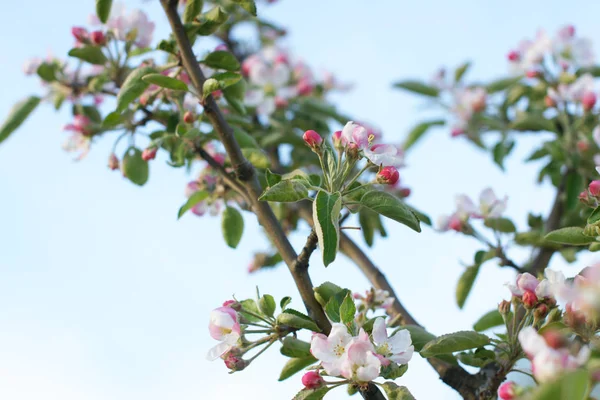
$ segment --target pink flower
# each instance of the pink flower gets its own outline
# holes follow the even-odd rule
[[[501,200],[497,198],[494,192],[491,188],[487,188],[483,190],[480,196],[480,212],[479,216],[483,218],[496,218],[500,217],[505,210],[507,205],[508,198],[506,196]]]
[[[319,360],[327,373],[332,376],[339,376],[342,372],[342,364],[348,347],[353,338],[349,333],[345,325],[338,323],[334,323],[328,337],[322,334],[314,334],[312,337],[310,350],[313,356]]]
[[[112,8],[110,17],[106,24],[107,28],[112,31],[117,39],[123,41],[132,42],[137,46],[141,48],[145,48],[149,46],[152,40],[155,24],[149,20],[147,14],[140,10],[133,10],[127,15],[125,7],[121,4],[115,4]],[[101,23],[94,14],[90,19],[91,25],[98,25]]]
[[[381,362],[375,353],[373,345],[365,331],[361,328],[358,336],[353,339],[348,345],[347,352],[342,356],[341,374],[344,378],[352,380],[360,383],[372,381],[378,377],[381,369]]]
[[[72,131],[80,133],[84,135],[89,135],[91,132],[90,128],[91,124],[91,120],[86,116],[78,114],[73,117],[73,123],[69,124],[64,127],[64,130]]]
[[[320,146],[322,144],[323,140],[322,138],[316,131],[312,130],[308,130],[303,134],[303,139],[308,146],[312,148],[316,148]]]
[[[72,27],[71,32],[74,37],[79,43],[83,43],[87,42],[88,38],[88,32],[85,28],[81,27]]]
[[[373,164],[386,167],[387,166],[400,167],[404,166],[404,158],[403,154],[396,146],[389,144],[377,144],[365,149],[364,150],[364,154]]]
[[[320,387],[324,385],[324,381],[320,374],[316,371],[308,371],[303,375],[302,380],[302,384],[308,389],[315,389]]]
[[[381,317],[376,319],[373,325],[372,337],[376,347],[376,353],[388,360],[398,364],[407,364],[414,352],[414,345],[413,347],[410,333],[408,330],[404,329],[396,331],[392,336],[388,337],[387,330],[384,318]],[[383,360],[382,364],[386,365]]]
[[[518,274],[516,278],[516,285],[506,284],[514,296],[521,297],[527,291],[531,292],[535,292],[535,291],[539,284],[539,280],[535,277],[529,273],[525,273],[521,274]]]
[[[212,338],[221,342],[210,350],[207,355],[207,359],[214,360],[238,345],[241,335],[241,330],[240,325],[236,311],[230,307],[219,307],[210,313],[209,331]]]
[[[363,150],[367,148],[372,140],[369,136],[368,132],[366,128],[353,122],[354,121],[349,121],[344,127],[341,134],[341,140],[342,144],[346,145],[355,144],[359,150]]]
[[[399,172],[395,167],[391,166],[386,166],[379,171],[376,177],[377,183],[388,184],[393,185],[397,183],[399,179]]]

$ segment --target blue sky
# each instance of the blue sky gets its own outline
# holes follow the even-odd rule
[[[150,182],[140,189],[105,167],[111,143],[101,142],[84,161],[77,163],[60,149],[69,115],[41,106],[28,122],[0,147],[0,183],[3,187],[0,227],[0,397],[13,400],[142,399],[260,398],[264,400],[291,398],[300,387],[299,376],[281,384],[275,379],[285,361],[275,348],[242,373],[228,375],[222,363],[205,361],[205,351],[214,344],[206,329],[208,312],[235,293],[238,298],[253,296],[255,285],[279,298],[291,293],[296,307],[302,307],[285,267],[248,276],[245,271],[252,252],[267,246],[252,215],[246,214],[246,234],[236,252],[226,247],[221,238],[219,219],[188,216],[177,222],[176,217],[189,176],[166,165],[162,156],[152,162]],[[316,68],[327,68],[355,85],[355,90],[334,98],[342,111],[380,127],[389,141],[399,140],[420,118],[429,114],[418,99],[391,89],[389,83],[401,78],[427,78],[442,64],[453,66],[471,58],[475,63],[468,79],[486,79],[506,72],[505,53],[523,37],[532,37],[540,26],[552,31],[566,22],[575,24],[579,33],[587,37],[596,33],[600,5],[582,1],[564,2],[401,1],[281,0],[279,5],[259,6],[259,12],[289,27],[288,47]],[[390,236],[369,253],[390,279],[407,308],[431,331],[439,334],[467,328],[509,294],[502,284],[511,278],[513,272],[486,265],[463,312],[454,303],[454,285],[463,269],[461,262],[469,262],[477,244],[453,234],[440,235],[428,229],[418,235],[403,227],[387,223]],[[504,174],[489,162],[489,157],[440,129],[431,133],[408,157],[409,168],[400,172],[403,182],[414,190],[410,202],[433,216],[452,211],[454,194],[463,192],[475,197],[486,185],[510,197],[508,212],[520,227],[525,227],[527,211],[547,212],[553,193],[547,186],[533,186],[537,165],[522,166],[520,162],[540,139],[532,137],[521,140]],[[4,3],[0,17],[2,95],[0,99],[0,115],[5,115],[15,100],[40,91],[36,79],[23,77],[20,64],[30,56],[64,55],[72,43],[70,26],[85,24],[95,2],[62,0],[58,7],[54,1],[30,0],[25,8],[18,2]],[[400,383],[407,385],[418,399],[456,399],[454,393],[439,381],[425,362],[416,356]],[[355,290],[365,290],[369,284],[344,257],[326,269],[314,257],[311,269],[314,283],[331,280]],[[143,6],[158,24],[156,39],[168,33],[158,2],[125,1],[129,7]],[[299,249],[308,229],[304,227],[291,239]],[[587,264],[582,260],[564,271],[572,275]],[[330,398],[346,398],[342,390]],[[261,389],[260,397],[247,394]],[[561,259],[553,264],[562,268]]]

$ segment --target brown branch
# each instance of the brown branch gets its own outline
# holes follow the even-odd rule
[[[298,257],[296,261],[296,269],[307,269],[309,265],[309,261],[310,257],[316,248],[317,246],[318,238],[316,233],[314,229],[312,229],[308,237],[305,245]]]
[[[313,286],[307,269],[297,268],[296,261],[297,255],[268,203],[259,201],[262,190],[254,169],[242,153],[240,147],[234,137],[232,128],[226,121],[212,96],[208,96],[204,104],[204,112],[213,126],[225,148],[237,176],[247,191],[251,206],[259,222],[263,227],[289,269],[302,298],[308,313],[315,321],[321,330],[328,333],[331,328],[330,323],[320,305],[314,297]],[[170,24],[176,41],[179,47],[182,63],[190,78],[197,93],[203,93],[204,76],[197,61],[183,25],[177,11],[177,0],[160,0]]]

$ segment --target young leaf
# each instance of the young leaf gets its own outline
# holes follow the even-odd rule
[[[68,55],[72,57],[78,58],[91,64],[98,65],[104,65],[107,61],[107,59],[100,47],[90,46],[83,46],[85,47],[74,48],[69,51]]]
[[[393,85],[394,87],[404,89],[409,91],[415,93],[431,97],[437,97],[439,94],[439,89],[429,85],[427,85],[421,82],[410,80],[402,81],[398,82]]]
[[[265,315],[269,317],[273,317],[276,307],[276,303],[272,295],[264,294],[259,300],[259,308],[261,312]]]
[[[258,307],[257,302],[253,299],[248,299],[240,301],[242,308],[240,312],[244,318],[251,322],[260,322],[260,319],[248,313],[249,312],[260,315],[261,314]]]
[[[441,126],[445,124],[445,120],[436,120],[432,121],[426,122],[421,123],[413,128],[409,133],[403,144],[403,148],[405,151],[412,147],[417,141],[421,139],[426,132],[433,126]]]
[[[143,81],[141,78],[155,71],[149,67],[141,67],[132,71],[125,80],[117,96],[117,106],[116,111],[121,112],[125,110],[131,102],[140,97],[144,91],[149,87],[149,83]]]
[[[282,347],[280,351],[282,355],[293,358],[302,358],[306,357],[311,356],[310,349],[310,343],[288,336],[283,340]]]
[[[201,13],[203,5],[203,0],[187,0],[183,14],[183,19],[184,23],[189,23],[193,22],[196,17]]]
[[[491,328],[505,324],[502,316],[497,309],[495,309],[483,315],[473,326],[473,329],[478,332],[484,331]]]
[[[232,248],[236,248],[240,241],[243,233],[244,225],[244,220],[240,212],[236,209],[232,207],[226,207],[222,215],[222,230],[223,236],[227,245]]]
[[[25,120],[37,106],[41,100],[38,96],[31,96],[15,104],[12,108],[8,116],[0,128],[0,143],[1,143],[10,136]]]
[[[229,72],[222,72],[212,76],[213,79],[217,80],[221,89],[224,89],[235,84],[240,81],[242,77],[239,73]]]
[[[510,128],[519,131],[546,131],[555,132],[556,128],[555,124],[551,120],[547,119],[542,115],[527,114],[523,114],[515,119]]]
[[[456,290],[456,299],[458,307],[462,309],[471,290],[480,268],[480,265],[475,265],[467,268],[463,273],[459,279]]]
[[[563,244],[574,245],[586,245],[595,242],[595,238],[588,236],[583,233],[583,228],[579,227],[566,227],[551,232],[547,234],[544,238],[545,240],[550,242]]]
[[[227,102],[234,110],[243,115],[247,114],[244,104],[244,99],[246,88],[246,83],[243,78],[236,83],[223,89],[223,94]]]
[[[407,372],[408,368],[408,364],[399,365],[395,363],[391,363],[387,366],[382,366],[380,374],[384,379],[389,379],[394,380],[402,376]]]
[[[96,0],[96,13],[98,17],[99,20],[104,24],[107,22],[110,14],[112,4],[112,0]]]
[[[335,260],[339,245],[339,215],[342,205],[340,193],[331,194],[325,191],[319,190],[315,198],[313,204],[313,210],[314,228],[318,238],[319,246],[321,250],[324,265],[327,266]]]
[[[566,203],[565,203],[567,210],[572,210],[576,207],[579,202],[579,195],[584,188],[584,183],[582,174],[577,173],[572,173],[567,176],[566,181],[566,186],[565,190],[566,194]]]
[[[504,90],[519,82],[522,78],[523,77],[520,76],[516,77],[506,78],[494,81],[487,85],[486,90],[488,93],[492,93]]]
[[[360,200],[360,205],[369,209],[386,217],[401,223],[418,232],[421,231],[419,219],[416,216],[404,203],[389,193],[376,190],[372,190],[365,193]]]
[[[201,24],[193,24],[196,29],[193,29],[200,35],[210,35],[218,29],[220,25],[227,21],[229,15],[219,6],[217,6],[212,9],[200,15],[199,20]]]
[[[126,177],[132,182],[137,185],[142,186],[148,181],[149,171],[148,163],[142,159],[142,152],[138,149],[130,146],[126,151],[122,159],[121,166],[123,174]]]
[[[342,291],[342,288],[330,282],[325,282],[319,286],[314,288],[315,297],[319,303],[324,307],[330,299],[338,293]]]
[[[500,217],[498,218],[486,218],[484,222],[485,226],[502,233],[513,233],[517,230],[514,224],[510,219]]]
[[[264,193],[260,196],[259,200],[263,201],[284,202],[295,202],[309,198],[308,190],[302,182],[297,180],[286,180],[278,183],[273,186],[266,189]]]
[[[347,294],[340,307],[339,312],[341,321],[345,324],[349,324],[354,320],[356,312],[356,307],[351,294]]]
[[[460,82],[462,78],[469,68],[471,64],[471,63],[467,61],[460,66],[455,70],[454,79],[455,82]]]
[[[204,190],[200,191],[197,191],[191,195],[188,199],[185,204],[180,207],[177,218],[180,219],[183,214],[195,206],[200,202],[204,200],[209,196],[209,192]]]
[[[319,328],[313,320],[309,317],[295,310],[289,308],[278,315],[277,320],[278,324],[290,326],[290,327],[300,329],[306,329],[315,332],[320,332]]]
[[[261,169],[265,169],[271,166],[270,161],[267,155],[261,150],[257,148],[241,148],[242,152],[245,158],[256,168]]]
[[[481,347],[487,344],[489,344],[490,340],[486,335],[472,331],[461,331],[440,336],[427,343],[420,352],[423,357],[432,357],[443,354],[447,354]]]
[[[324,397],[330,389],[330,387],[325,386],[317,389],[308,389],[306,388],[297,393],[292,400],[320,400],[324,398]]]
[[[600,220],[600,206],[596,208],[595,208],[588,218],[587,221],[588,224],[591,225],[598,223]]]
[[[278,381],[282,381],[292,376],[298,372],[309,366],[313,364],[318,360],[312,356],[308,356],[300,358],[290,358],[284,366],[279,377]]]
[[[153,73],[143,76],[142,79],[144,82],[168,89],[182,91],[189,91],[187,84],[177,79],[170,77],[157,73]]]
[[[38,67],[36,72],[41,79],[47,82],[52,82],[56,80],[56,73],[57,65],[54,63],[50,63],[44,62]]]
[[[207,57],[201,62],[205,65],[211,68],[218,69],[222,69],[230,71],[237,71],[240,67],[240,63],[232,53],[228,51],[215,51],[207,55]]]
[[[282,311],[286,309],[287,305],[291,302],[291,297],[287,296],[286,296],[282,298],[280,302],[280,307]]]
[[[389,400],[416,400],[414,397],[406,387],[396,385],[394,382],[388,381],[382,384],[384,390],[387,395]]]

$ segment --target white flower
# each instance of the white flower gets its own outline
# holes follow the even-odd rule
[[[369,145],[370,141],[370,136],[366,128],[352,121],[348,121],[342,130],[341,139],[342,144],[347,145],[355,144],[357,148],[362,150],[366,149]]]
[[[295,87],[288,85],[290,80],[291,74],[290,68],[287,64],[282,62],[268,63],[259,58],[253,58],[251,63],[247,64],[248,75],[250,84],[253,88],[247,91],[245,97],[245,101],[246,105],[257,108],[257,112],[262,115],[270,115],[275,111],[278,99],[284,101],[297,95]]]
[[[515,285],[507,283],[506,285],[514,296],[520,297],[527,291],[535,293],[540,283],[536,277],[529,273],[525,273],[521,274],[518,274],[516,278],[516,283]]]
[[[124,5],[119,3],[114,5],[111,10],[111,14],[109,19],[106,24],[107,29],[112,30],[118,40],[126,41],[131,40],[140,48],[147,48],[151,43],[155,26],[154,22],[150,21],[146,13],[140,10],[133,10],[127,15]],[[98,25],[101,23],[95,15],[90,15],[89,19],[90,25]]]
[[[546,279],[543,279],[536,288],[535,292],[538,298],[555,298],[560,290],[560,288],[564,285],[565,279],[563,272],[546,269],[545,272]]]
[[[376,348],[376,353],[398,364],[406,364],[412,357],[414,350],[409,330],[404,329],[398,331],[389,338],[387,334],[387,330],[384,318],[377,318],[373,325],[372,335]]]
[[[595,60],[592,43],[588,38],[579,38],[575,36],[575,28],[571,25],[563,27],[558,31],[553,44],[555,54],[564,62],[571,63],[577,66],[587,67],[593,65]]]
[[[344,378],[359,382],[368,382],[376,379],[379,375],[381,367],[381,362],[374,352],[374,347],[365,331],[361,328],[359,335],[351,340],[348,346],[347,351],[342,357],[341,374]]]
[[[505,196],[503,200],[498,199],[495,194],[491,188],[485,188],[480,195],[480,216],[483,218],[496,218],[500,217],[505,210],[507,205],[508,198]]]
[[[347,351],[348,346],[352,340],[352,336],[349,334],[345,325],[338,323],[334,323],[328,337],[322,334],[314,334],[311,341],[311,352],[314,357],[321,361],[322,365],[328,374],[332,376],[337,376],[341,374],[342,370],[342,364],[344,361],[344,356]]]
[[[207,359],[212,361],[218,358],[239,344],[241,330],[236,311],[230,307],[219,307],[210,313],[209,332],[214,339],[221,342],[211,349],[207,355]]]
[[[370,147],[364,148],[364,154],[373,164],[384,167],[388,166],[392,166],[398,168],[404,166],[404,157],[402,152],[395,145],[389,144],[377,144]]]

